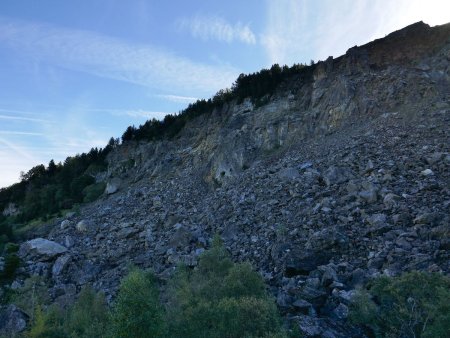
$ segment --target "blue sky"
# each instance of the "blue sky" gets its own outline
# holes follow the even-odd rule
[[[153,117],[160,118],[166,114],[179,111],[198,98],[208,98],[221,88],[230,87],[239,74],[257,71],[274,63],[287,64],[322,60],[331,55],[336,57],[344,53],[350,47],[368,42],[421,19],[431,25],[442,24],[450,21],[450,1],[446,0],[361,0],[357,1],[343,0],[272,0],[218,1],[88,0],[67,1],[55,0],[1,0],[0,6],[0,188],[19,180],[19,173],[41,163],[47,164],[51,158],[61,162],[68,156],[87,151],[92,147],[103,147],[110,137],[120,137],[128,125],[138,125]]]

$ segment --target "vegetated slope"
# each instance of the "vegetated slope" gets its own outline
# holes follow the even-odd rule
[[[66,220],[54,222],[46,238],[63,246],[46,252],[36,248],[40,240],[23,244],[19,253],[25,263],[16,279],[18,284],[29,275],[37,274],[45,276],[51,284],[50,292],[56,303],[71,302],[81,286],[88,283],[112,296],[129,263],[151,268],[164,280],[179,262],[195,267],[198,255],[208,246],[213,233],[220,233],[235,261],[249,260],[263,276],[277,300],[278,305],[292,325],[298,325],[306,335],[347,337],[361,333],[346,322],[348,307],[356,288],[378,274],[397,275],[403,271],[418,270],[449,273],[450,139],[450,25],[432,27],[418,23],[364,46],[351,48],[344,56],[318,63],[305,72],[285,78],[272,93],[257,104],[250,99],[226,101],[210,112],[187,121],[174,139],[149,142],[128,141],[110,152],[108,174],[111,192]]]

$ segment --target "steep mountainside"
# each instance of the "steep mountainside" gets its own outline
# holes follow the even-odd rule
[[[213,111],[188,122],[175,139],[150,142],[126,142],[109,153],[107,193],[97,201],[81,209],[79,213],[48,225],[40,236],[54,242],[37,239],[22,244],[19,253],[24,263],[15,282],[19,286],[27,276],[37,274],[49,279],[53,301],[63,304],[72,300],[82,285],[89,283],[112,298],[129,263],[151,268],[165,281],[180,261],[195,267],[199,254],[208,246],[213,235],[218,232],[236,261],[249,260],[264,278],[286,318],[309,336],[343,337],[360,336],[359,330],[347,324],[348,306],[357,287],[378,274],[397,275],[403,271],[416,270],[450,273],[450,24],[431,28],[423,23],[417,23],[366,45],[349,49],[346,54],[336,59],[330,58],[286,79],[262,105],[253,104],[250,98],[239,103],[232,101]]]

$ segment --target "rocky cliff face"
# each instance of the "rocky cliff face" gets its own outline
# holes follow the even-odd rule
[[[263,105],[255,106],[249,99],[240,104],[232,103],[189,122],[176,140],[137,144],[131,142],[121,146],[110,155],[108,176],[115,188],[98,201],[83,208],[80,213],[50,225],[51,230],[43,236],[56,244],[40,239],[24,244],[20,252],[25,264],[16,283],[33,274],[45,276],[51,283],[51,293],[55,302],[64,303],[72,299],[82,285],[89,283],[113,296],[129,263],[152,269],[163,279],[169,276],[180,261],[195,267],[198,255],[208,246],[213,234],[219,233],[236,261],[249,260],[264,277],[286,318],[310,336],[347,337],[361,334],[345,322],[355,288],[378,274],[396,275],[407,270],[418,270],[450,272],[449,234],[450,184],[450,24],[431,28],[421,22],[366,45],[352,48],[343,56],[317,63],[301,76],[287,79]]]

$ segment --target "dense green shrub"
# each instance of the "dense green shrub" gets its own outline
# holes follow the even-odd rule
[[[450,337],[450,279],[439,274],[429,274],[422,272],[410,272],[395,278],[380,277],[369,284],[367,289],[359,292],[351,309],[350,318],[354,323],[364,325],[377,337]]]
[[[25,337],[32,338],[36,338],[43,337],[43,335],[47,333],[47,323],[46,316],[40,305],[38,306],[37,306],[34,312],[33,317],[31,324],[31,326],[27,332],[25,333]]]
[[[7,244],[6,242],[5,249],[4,247],[6,253],[16,253],[19,249],[20,246],[18,244],[10,242],[8,242]]]
[[[20,265],[20,258],[14,253],[10,253],[12,254],[7,254],[5,257],[4,265],[4,269],[0,275],[1,278],[6,279],[12,279],[15,275],[15,273],[17,269]]]
[[[75,304],[69,309],[64,327],[64,329],[69,337],[77,338],[105,337],[108,321],[108,308],[106,303],[104,294],[102,292],[96,293],[91,287],[87,286],[81,291]]]
[[[4,264],[3,269],[0,273],[0,283],[10,282],[14,277],[15,273],[21,262],[19,258],[16,253],[19,249],[19,245],[9,242],[5,244],[3,243],[8,239],[4,238],[0,238],[0,248],[4,253]]]
[[[0,273],[0,284],[6,283],[11,281],[14,277],[17,269],[20,265],[20,259],[16,253],[19,249],[19,245],[9,242],[5,243],[9,239],[5,234],[0,237],[0,250],[4,252],[3,255],[3,269]]]
[[[92,202],[98,199],[103,193],[105,191],[106,185],[104,182],[98,182],[100,183],[95,183],[84,188],[82,193],[84,194],[83,202],[88,203]]]
[[[165,330],[164,313],[159,301],[159,293],[154,276],[149,272],[144,272],[134,268],[122,282],[120,288],[116,301],[112,309],[111,320],[111,337],[126,338],[165,337]]]
[[[6,244],[11,241],[14,240],[13,227],[9,224],[8,224],[6,219],[2,219],[4,220],[0,223],[0,252],[3,252],[4,249]]]
[[[13,291],[10,297],[10,302],[15,304],[21,309],[32,319],[38,305],[45,307],[49,304],[51,299],[48,290],[48,286],[46,283],[44,278],[40,276],[34,275],[24,281],[23,286]]]
[[[26,337],[41,338],[86,338],[97,337],[95,338],[107,337],[108,319],[108,310],[103,293],[95,293],[91,287],[83,288],[74,304],[68,308],[64,310],[55,305],[48,307],[44,312],[42,304],[37,304],[31,321],[31,326],[25,334]]]
[[[253,270],[249,264],[233,264],[224,248],[216,238],[212,248],[204,253],[200,258],[198,268],[193,271],[182,267],[173,281],[169,292],[168,315],[168,323],[170,323],[170,337],[237,337],[261,337],[265,335],[275,335],[284,336],[278,311],[273,301],[267,294],[261,277]]]
[[[65,333],[64,329],[65,325],[64,321],[64,317],[61,309],[56,306],[50,306],[44,311],[41,305],[38,305],[35,310],[31,322],[31,326],[28,331],[25,332],[24,336],[28,338],[68,338],[69,336]]]

